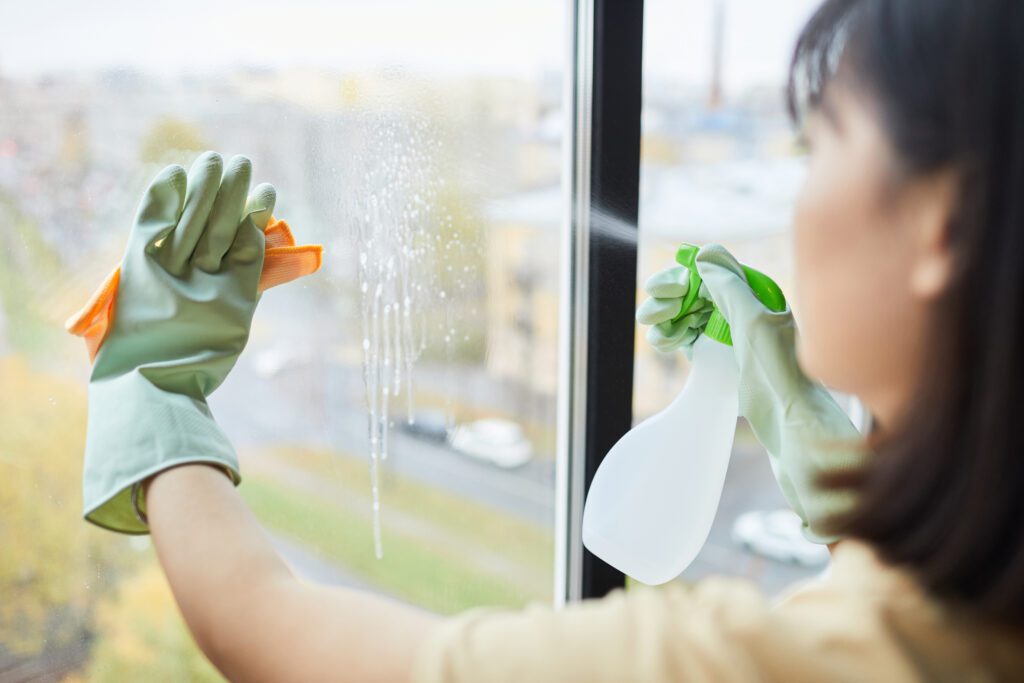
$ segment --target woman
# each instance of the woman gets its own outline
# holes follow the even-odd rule
[[[176,168],[160,177],[144,200],[123,269],[117,319],[97,357],[92,384],[86,473],[122,471],[98,478],[122,505],[143,493],[149,529],[183,615],[203,651],[231,680],[473,681],[866,680],[996,680],[1024,678],[1024,436],[1018,425],[1024,402],[1024,268],[1024,4],[1010,0],[828,0],[808,23],[795,49],[790,92],[791,109],[806,131],[812,161],[795,213],[795,269],[802,330],[798,351],[803,372],[862,399],[876,420],[864,465],[827,470],[819,485],[854,502],[817,524],[838,537],[828,578],[798,589],[772,607],[743,581],[707,580],[695,588],[637,589],[555,612],[538,606],[519,613],[478,610],[447,621],[367,593],[300,583],[290,574],[219,466],[235,477],[233,454],[210,420],[204,397],[222,380],[244,346],[257,295],[260,236],[274,199],[267,190],[244,212],[237,178],[249,179],[246,163],[233,164],[221,182],[218,156],[187,178]],[[698,261],[706,282],[728,280],[729,258],[711,248]],[[735,285],[710,291],[726,317],[741,306]],[[754,320],[729,319],[735,333],[757,338]],[[109,486],[128,468],[144,489]],[[229,204],[245,217],[237,228],[221,217]],[[800,391],[811,385],[799,377],[777,391]],[[91,519],[118,528],[117,512]],[[185,319],[189,332],[167,333]]]

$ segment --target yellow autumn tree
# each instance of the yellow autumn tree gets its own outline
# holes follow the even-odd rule
[[[81,519],[81,459],[85,425],[85,390],[72,382],[34,370],[26,359],[11,355],[0,359],[0,475],[0,508],[3,512],[0,536],[0,597],[0,645],[17,655],[31,656],[43,647],[60,648],[62,639],[70,642],[90,630],[90,612],[94,601],[117,578],[112,568],[120,547],[112,538],[86,526]]]
[[[115,595],[98,607],[96,624],[99,637],[94,647],[87,678],[91,683],[119,683],[123,681],[188,681],[195,683],[220,682],[224,680],[199,650],[188,631],[175,605],[172,593],[156,561],[151,556],[145,568],[122,583]]]

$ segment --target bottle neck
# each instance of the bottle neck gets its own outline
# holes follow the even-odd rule
[[[706,335],[701,335],[694,344],[690,375],[687,380],[687,388],[692,387],[706,397],[724,394],[735,396],[738,391],[739,375],[732,348]]]

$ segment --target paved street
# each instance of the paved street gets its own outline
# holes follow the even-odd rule
[[[361,382],[358,372],[338,367],[328,368],[329,377],[318,384],[321,373],[310,373],[308,368],[294,368],[295,376],[285,381],[269,382],[255,375],[243,361],[210,403],[214,413],[237,445],[243,449],[248,446],[264,447],[276,443],[336,449],[357,455],[369,453],[366,415],[354,401],[341,402],[342,409],[330,411],[324,403],[330,385],[350,386],[353,381]],[[445,446],[408,435],[394,426],[389,433],[389,456],[383,470],[410,477],[542,526],[552,526],[554,517],[553,506],[554,466],[550,458],[539,458],[516,470],[503,470],[490,464],[473,460]]]

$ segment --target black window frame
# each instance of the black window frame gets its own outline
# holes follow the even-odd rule
[[[571,121],[567,155],[568,175],[565,247],[569,262],[563,282],[563,336],[559,471],[556,529],[556,603],[603,596],[626,583],[624,575],[586,550],[581,539],[583,501],[602,458],[632,424],[638,211],[639,199],[644,5],[642,0],[570,0],[571,62],[567,86],[567,114]]]

